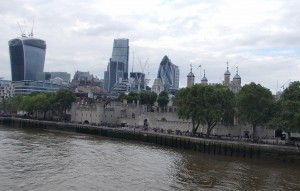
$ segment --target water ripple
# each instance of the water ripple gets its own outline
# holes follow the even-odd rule
[[[0,125],[0,190],[98,190],[177,190],[300,190],[300,170],[296,167],[242,159],[209,155],[161,147],[135,142],[63,132],[41,130],[10,128]]]

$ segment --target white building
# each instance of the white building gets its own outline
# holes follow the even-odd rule
[[[2,102],[2,100],[10,98],[14,96],[15,88],[13,84],[12,85],[11,81],[4,80],[0,80],[0,102]]]

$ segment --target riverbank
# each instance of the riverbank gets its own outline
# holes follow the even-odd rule
[[[201,138],[197,137],[183,136],[164,133],[160,133],[149,131],[145,131],[139,128],[115,128],[98,126],[50,121],[44,121],[10,117],[0,117],[0,124],[8,125],[12,127],[33,128],[66,131],[89,134],[130,140],[139,141],[156,144],[159,145],[205,153],[212,155],[220,155],[232,157],[247,158],[258,160],[267,160],[280,161],[300,165],[300,151],[299,147],[280,145],[260,144],[249,142],[241,142],[226,140],[221,140]]]

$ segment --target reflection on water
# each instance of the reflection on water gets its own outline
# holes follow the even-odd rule
[[[300,190],[300,169],[289,164],[275,163],[246,159],[217,156],[162,147],[146,144],[86,135],[53,131],[21,129],[0,126],[0,190]]]

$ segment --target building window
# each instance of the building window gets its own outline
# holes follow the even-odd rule
[[[135,118],[135,113],[132,113],[132,118]]]

